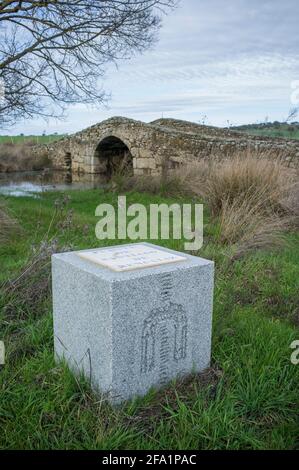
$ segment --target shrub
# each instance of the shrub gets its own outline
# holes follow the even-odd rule
[[[45,168],[51,166],[51,163],[46,152],[35,155],[32,149],[34,142],[28,141],[23,143],[13,144],[9,142],[4,143],[0,145],[0,172],[28,171],[33,170],[40,170]]]
[[[216,243],[233,246],[233,257],[237,257],[250,250],[259,248],[280,245],[284,242],[283,232],[293,226],[299,226],[299,185],[296,181],[296,174],[282,165],[278,159],[274,159],[270,153],[259,154],[252,152],[243,153],[238,152],[222,161],[212,160],[195,162],[165,174],[158,179],[147,177],[137,178],[133,188],[140,191],[140,187],[148,192],[161,192],[161,179],[172,190],[171,195],[193,194],[208,204],[212,215],[212,223],[216,223],[217,229],[213,236]]]
[[[298,182],[293,185],[291,189],[286,196],[282,201],[282,207],[285,212],[291,216],[291,223],[294,228],[299,228],[299,184]]]
[[[218,223],[215,238],[217,242],[231,247],[230,254],[231,259],[236,260],[248,252],[254,250],[262,248],[270,248],[282,246],[285,241],[284,233],[290,226],[291,219],[289,216],[265,215],[263,207],[263,201],[260,201],[254,196],[246,198],[241,197],[237,198],[231,203],[227,200],[223,202],[221,211],[218,219]]]
[[[217,215],[221,212],[223,204],[230,204],[237,200],[248,199],[255,205],[262,206],[266,211],[275,212],[282,209],[282,202],[286,197],[294,183],[294,175],[287,169],[282,166],[279,161],[272,159],[266,154],[260,156],[250,153],[237,153],[222,162],[212,162],[205,170],[205,178],[201,180],[201,185],[197,187],[192,183],[194,192],[203,197],[210,207],[213,215]],[[193,179],[199,179],[194,176]]]
[[[113,176],[112,181],[112,188],[116,190],[144,192],[153,194],[157,194],[167,196],[175,196],[192,195],[193,191],[190,182],[190,178],[191,174],[199,176],[202,173],[198,171],[195,173],[192,165],[181,166],[180,170],[168,171],[163,171],[162,175],[152,176],[148,175],[138,176],[131,176],[131,174],[124,174]]]
[[[173,196],[193,195],[197,197],[209,206],[212,216],[212,224],[216,224],[217,229],[213,236],[213,242],[225,246],[230,245],[233,258],[237,258],[247,251],[263,247],[280,246],[284,241],[284,232],[290,228],[299,226],[299,183],[296,183],[296,173],[284,167],[279,160],[270,153],[257,154],[251,150],[244,153],[238,152],[220,162],[211,156],[209,161],[196,161],[175,170],[168,170],[165,165],[161,176],[140,176],[118,175],[118,180],[114,179],[114,189],[119,190],[145,192]]]

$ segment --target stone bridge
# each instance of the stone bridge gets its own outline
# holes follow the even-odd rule
[[[47,151],[55,169],[66,170],[78,175],[87,174],[102,174],[109,177],[117,167],[128,167],[133,175],[156,175],[161,173],[163,168],[174,169],[183,164],[200,159],[212,159],[221,160],[236,150],[245,150],[249,148],[262,152],[266,151],[281,157],[285,165],[295,168],[299,168],[299,141],[250,136],[240,132],[227,130],[173,119],[160,119],[151,123],[146,123],[121,117],[114,117],[46,146]]]

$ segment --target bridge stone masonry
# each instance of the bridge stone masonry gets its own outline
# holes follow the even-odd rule
[[[174,169],[183,164],[187,164],[197,160],[220,161],[237,150],[244,150],[251,149],[261,153],[265,152],[281,158],[284,165],[293,168],[299,168],[299,141],[264,137],[252,136],[239,132],[172,119],[161,119],[148,123],[122,117],[113,117],[51,144],[36,147],[36,153],[46,151],[53,165],[54,169],[71,171],[74,175],[93,174],[102,174],[109,177],[115,168],[124,164],[129,167],[133,175],[160,175],[164,168]]]

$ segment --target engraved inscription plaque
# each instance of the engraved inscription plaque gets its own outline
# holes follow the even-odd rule
[[[83,252],[78,252],[79,256],[94,263],[118,272],[135,270],[165,264],[184,261],[186,257],[178,255],[150,246],[143,244],[138,244],[134,245],[129,245],[103,249],[96,249]]]

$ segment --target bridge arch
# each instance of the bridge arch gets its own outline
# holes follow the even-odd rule
[[[226,158],[227,153],[238,151],[244,152],[249,146],[257,148],[258,153],[271,149],[271,156],[276,157],[286,166],[295,169],[299,167],[299,145],[294,141],[283,141],[268,137],[246,136],[239,132],[233,131],[224,131],[215,127],[203,126],[189,122],[170,119],[161,119],[148,124],[119,116],[110,118],[74,134],[47,145],[36,146],[33,150],[35,155],[42,155],[47,154],[52,163],[53,168],[59,170],[67,170],[74,175],[105,173],[107,169],[107,149],[112,150],[114,138],[119,139],[123,144],[118,143],[118,150],[126,150],[125,145],[133,158],[134,176],[154,176],[162,174],[164,168],[173,169],[192,162],[201,160],[208,161],[212,159],[218,162]]]
[[[93,161],[94,171],[105,175],[108,179],[112,177],[112,175],[119,172],[133,174],[133,157],[129,143],[120,137],[110,134],[101,138],[94,149]]]

